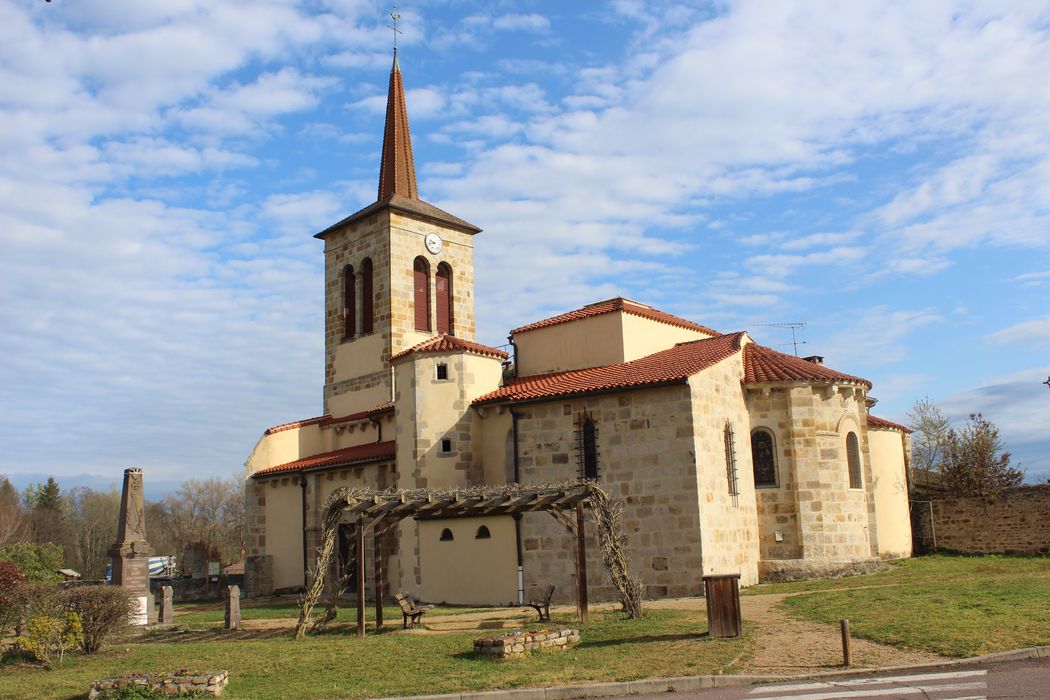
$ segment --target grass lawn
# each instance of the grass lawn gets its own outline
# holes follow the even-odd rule
[[[53,672],[11,663],[0,668],[0,697],[83,697],[91,680],[136,671],[161,671],[182,668],[231,670],[228,698],[358,698],[635,679],[644,677],[717,673],[747,649],[747,639],[713,640],[706,638],[706,614],[697,611],[651,610],[642,621],[629,621],[620,612],[593,612],[588,625],[581,626],[571,618],[556,619],[552,626],[581,628],[582,644],[569,653],[542,652],[518,661],[500,663],[474,658],[471,641],[482,633],[422,634],[393,631],[360,639],[353,636],[352,624],[340,624],[327,633],[298,643],[288,637],[174,643],[142,642],[112,645],[93,657],[75,656]]]
[[[175,604],[175,623],[192,627],[224,622],[224,608],[222,603],[215,602]],[[242,620],[256,620],[290,618],[297,619],[299,612],[298,602],[292,601],[260,604],[256,605],[242,600],[241,610]],[[448,615],[471,612],[503,611],[509,613],[517,608],[497,608],[438,606],[427,613],[427,619]],[[339,605],[338,620],[356,623],[356,607],[351,602]],[[384,606],[384,622],[387,626],[395,622],[399,625],[402,619],[402,613],[399,607]],[[366,619],[370,621],[374,620],[374,606],[370,605],[366,607]],[[324,613],[325,607],[323,603],[315,608],[315,618]]]
[[[1031,646],[1050,645],[1050,558],[1013,556],[957,556],[939,555],[903,561],[892,570],[872,575],[754,587],[763,592],[815,591],[812,595],[792,596],[783,603],[793,615],[831,624],[848,617],[853,635],[889,644],[913,647],[957,658]]]

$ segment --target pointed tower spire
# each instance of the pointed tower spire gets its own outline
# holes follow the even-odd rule
[[[378,192],[378,201],[387,202],[395,195],[419,200],[403,82],[395,49],[389,84],[386,118]]]

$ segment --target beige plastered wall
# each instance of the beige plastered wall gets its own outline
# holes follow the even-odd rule
[[[878,527],[878,555],[885,558],[900,558],[912,556],[912,537],[905,460],[906,452],[909,448],[907,436],[895,430],[873,429],[869,427],[867,431],[873,480],[876,516]]]
[[[411,354],[395,362],[397,389],[395,404],[397,462],[399,466],[398,488],[407,489],[427,488],[436,489],[476,485],[485,482],[480,450],[474,448],[482,443],[480,423],[469,405],[473,399],[498,387],[502,372],[502,359],[463,352]],[[406,592],[431,600],[429,582],[432,576],[442,577],[442,572],[429,572],[424,569],[420,523],[406,521],[399,524],[401,588]],[[448,380],[437,379],[437,367],[440,363],[448,368]],[[445,454],[441,448],[442,438],[451,440],[451,451]]]
[[[743,370],[739,355],[734,355],[689,378],[689,385],[693,415],[692,432],[695,448],[697,497],[699,502],[699,527],[702,543],[702,575],[740,574],[740,585],[746,586],[758,583],[759,542],[755,492],[750,468],[751,460],[749,433],[750,422],[742,389]],[[733,467],[728,466],[725,430],[727,422],[732,426],[735,457]],[[732,496],[730,489],[730,468],[735,471],[737,496]]]
[[[620,311],[616,311],[517,334],[513,338],[517,347],[518,375],[523,376],[614,364],[634,360],[672,347],[678,343],[701,339],[709,336],[694,330],[674,326]]]
[[[424,521],[419,523],[420,561],[424,576],[420,597],[428,602],[455,604],[482,604],[497,605],[517,603],[517,585],[514,522],[512,517],[495,517]],[[491,537],[487,539],[476,539],[481,526],[488,528]],[[447,528],[452,534],[454,539],[442,541],[441,534]]]
[[[577,425],[585,414],[590,416],[598,428],[599,482],[615,497],[624,501],[623,521],[633,568],[641,577],[652,597],[696,595],[701,591],[701,548],[690,387],[680,385],[548,402],[518,405],[520,462],[523,483],[542,484],[575,479],[579,476]],[[547,513],[526,513],[521,520],[526,595],[530,595],[539,587],[555,584],[555,601],[570,602],[575,596],[574,558],[571,534]],[[600,559],[591,516],[586,514],[588,586],[591,600],[609,600],[616,597]]]

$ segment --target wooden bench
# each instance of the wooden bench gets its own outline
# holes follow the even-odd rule
[[[421,617],[428,611],[432,609],[432,606],[418,606],[410,597],[403,593],[398,593],[395,597],[403,613],[403,628],[408,628],[418,623]]]
[[[555,589],[555,585],[548,585],[536,601],[531,599],[526,604],[535,609],[539,616],[539,621],[550,621],[550,604]]]

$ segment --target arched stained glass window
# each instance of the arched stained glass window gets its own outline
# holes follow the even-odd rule
[[[849,484],[850,488],[863,488],[861,465],[859,441],[855,432],[849,432],[846,438],[846,445],[847,459],[849,474]]]
[[[751,448],[753,461],[754,481],[756,487],[769,487],[777,485],[777,474],[774,435],[767,429],[756,429],[751,434]]]

